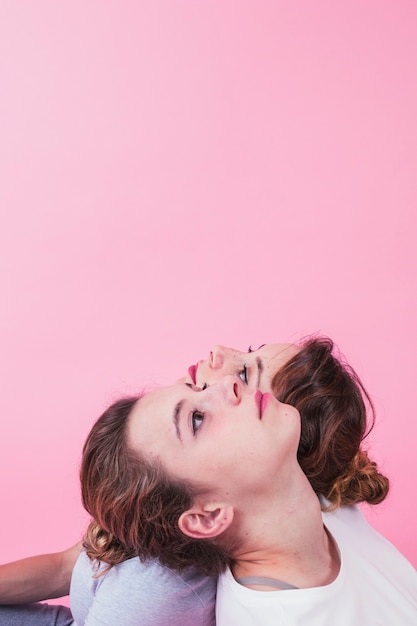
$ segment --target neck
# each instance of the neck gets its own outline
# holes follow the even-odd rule
[[[233,573],[236,579],[249,576],[275,578],[301,588],[326,585],[336,578],[340,565],[336,547],[323,525],[320,503],[303,473],[301,480],[296,479],[285,497],[271,498],[265,507],[258,505],[252,508],[249,514],[244,516],[245,522],[239,522],[239,536],[247,538],[241,542],[233,557],[234,561]]]

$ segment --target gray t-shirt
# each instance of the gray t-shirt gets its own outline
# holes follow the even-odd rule
[[[75,626],[215,626],[215,607],[216,579],[204,576],[191,567],[179,573],[165,567],[155,560],[142,563],[139,558],[132,558],[112,568],[101,577],[94,577],[103,567],[97,571],[92,566],[90,559],[82,551],[74,568],[71,581],[70,602]]]

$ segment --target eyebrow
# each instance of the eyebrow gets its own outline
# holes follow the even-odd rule
[[[176,405],[174,409],[173,417],[173,421],[175,428],[177,437],[180,441],[182,444],[182,439],[179,424],[179,420],[180,412],[184,402],[185,401],[181,400]]]
[[[264,367],[261,359],[259,358],[261,357],[256,357],[256,363],[258,371],[257,388],[259,388],[260,380],[261,375],[264,369]]]

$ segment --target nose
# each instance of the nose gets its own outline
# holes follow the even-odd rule
[[[215,369],[221,369],[224,363],[225,351],[224,347],[220,345],[215,345],[211,350],[209,356],[209,364],[210,368]]]
[[[232,375],[225,376],[221,384],[224,386],[226,399],[229,403],[233,405],[237,405],[241,402],[242,396],[242,383],[239,377]]]

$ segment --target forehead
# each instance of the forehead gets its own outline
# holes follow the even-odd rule
[[[300,348],[298,345],[289,343],[269,343],[262,346],[257,350],[261,353],[269,354],[277,357],[279,356],[283,359],[287,360],[299,352]]]
[[[267,364],[270,360],[270,364],[277,369],[284,364],[299,352],[300,348],[296,344],[283,343],[278,344],[266,344],[257,351]]]
[[[154,389],[146,393],[134,406],[130,416],[130,421],[144,421],[146,415],[151,419],[155,417],[160,416],[170,410],[172,411],[174,406],[183,396],[186,390],[185,385],[178,382],[172,385]]]
[[[156,389],[145,394],[136,404],[130,414],[127,426],[127,432],[128,442],[135,448],[143,449],[144,446],[148,447],[156,439],[163,436],[164,433],[171,435],[175,434],[175,426],[173,421],[173,417],[176,405],[183,399],[184,385],[176,384],[171,386]]]

